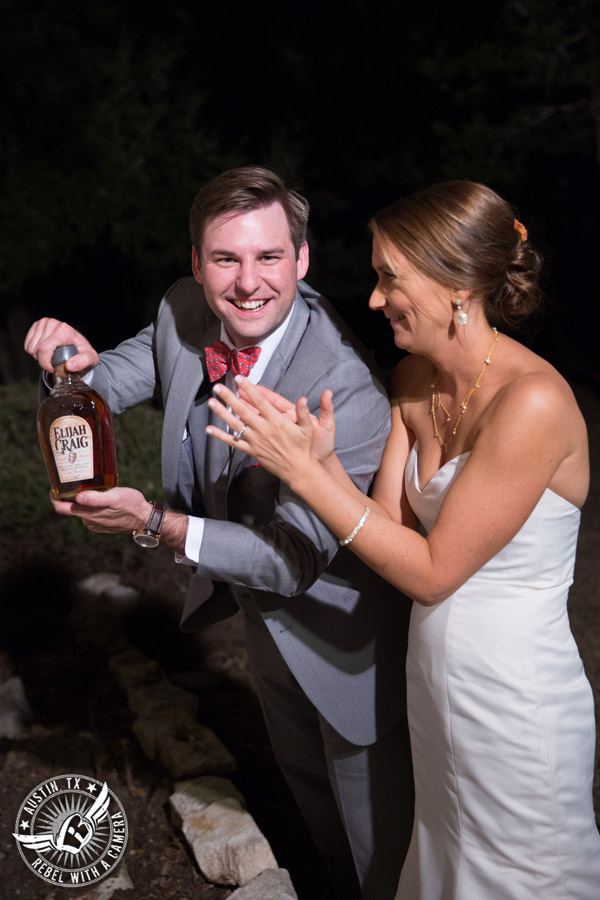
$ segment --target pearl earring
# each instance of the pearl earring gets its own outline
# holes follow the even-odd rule
[[[468,314],[464,311],[462,311],[462,304],[458,298],[455,302],[457,313],[457,318],[458,324],[462,326],[466,326],[468,319]]]

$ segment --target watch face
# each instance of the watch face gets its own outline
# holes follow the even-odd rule
[[[145,548],[153,548],[159,546],[159,538],[155,535],[142,532],[143,533],[135,534],[133,536],[133,540],[139,545]]]

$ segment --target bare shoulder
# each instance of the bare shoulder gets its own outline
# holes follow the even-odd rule
[[[586,424],[571,388],[565,378],[548,362],[521,345],[515,344],[506,360],[498,389],[482,416],[475,443],[483,447],[488,455],[497,454],[514,467],[525,461],[530,470],[547,469],[549,478],[547,486],[576,505],[581,506],[585,498],[589,484],[589,462]]]
[[[393,404],[400,405],[421,400],[429,395],[430,384],[434,371],[432,364],[423,357],[409,354],[400,361],[395,368],[392,377],[391,399]]]
[[[550,415],[554,420],[557,414],[566,415],[575,419],[583,419],[572,390],[565,378],[547,361],[517,342],[511,341],[509,352],[499,388],[494,400],[494,405],[501,407],[515,404],[519,415]]]

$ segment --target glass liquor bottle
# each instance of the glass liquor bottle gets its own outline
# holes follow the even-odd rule
[[[52,358],[52,365],[55,371],[55,382],[50,394],[40,405],[38,413],[38,436],[50,478],[52,494],[58,499],[72,499],[80,492],[86,490],[106,490],[118,485],[115,438],[111,412],[103,397],[87,385],[77,373],[68,372],[65,367],[66,361],[78,352],[74,345],[63,345],[56,348]]]

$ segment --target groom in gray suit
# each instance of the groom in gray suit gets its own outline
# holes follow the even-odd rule
[[[133,489],[120,487],[106,493],[84,492],[73,502],[54,502],[58,513],[79,516],[91,530],[131,534],[144,547],[166,543],[193,573],[180,627],[190,631],[244,609],[247,653],[275,753],[317,846],[328,863],[336,898],[393,899],[412,824],[412,775],[406,722],[404,664],[409,602],[359,562],[288,488],[240,452],[206,436],[206,426],[223,427],[207,406],[217,379],[233,387],[237,370],[294,401],[303,394],[316,415],[322,390],[332,388],[336,407],[336,452],[350,476],[365,491],[377,469],[391,423],[387,397],[361,357],[354,340],[325,299],[303,282],[308,266],[307,226],[308,204],[273,173],[257,166],[225,171],[200,189],[190,214],[193,276],[177,281],[165,295],[154,323],[115,349],[98,355],[85,338],[66,323],[44,318],[32,325],[24,346],[50,372],[53,348],[73,342],[79,351],[67,367],[84,373],[117,414],[158,394],[164,403],[162,466],[166,511]]]

